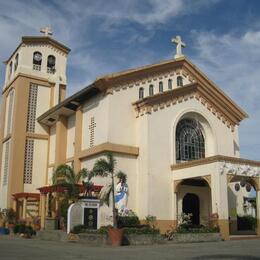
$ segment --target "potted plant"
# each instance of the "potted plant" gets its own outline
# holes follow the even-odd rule
[[[5,229],[6,218],[5,211],[0,209],[0,235],[2,235],[6,234],[6,227]]]
[[[106,159],[102,158],[96,161],[94,165],[93,170],[92,172],[94,176],[106,177],[110,178],[111,182],[104,187],[103,188],[100,194],[101,204],[105,203],[108,207],[110,204],[110,200],[112,200],[112,211],[113,225],[108,231],[108,235],[111,242],[112,246],[119,246],[122,244],[123,236],[123,229],[119,229],[117,225],[117,211],[115,205],[115,177],[119,177],[122,178],[122,176],[126,176],[126,174],[121,171],[115,172],[116,161],[112,153],[107,153],[106,155]]]

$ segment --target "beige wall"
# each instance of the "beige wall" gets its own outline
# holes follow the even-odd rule
[[[75,114],[68,118],[67,137],[67,147],[66,158],[70,158],[74,156],[74,152],[75,136]]]
[[[34,148],[33,163],[33,167],[32,184],[24,184],[24,192],[28,192],[35,193],[39,187],[43,186],[45,185],[47,166],[47,160],[48,144],[48,140],[34,140]]]

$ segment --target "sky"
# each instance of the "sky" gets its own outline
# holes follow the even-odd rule
[[[68,59],[67,74],[68,83],[67,96],[74,93],[90,83],[100,76],[109,73],[158,62],[173,58],[175,51],[175,47],[171,42],[172,37],[180,34],[186,45],[183,53],[241,107],[249,114],[249,119],[244,120],[240,125],[239,131],[240,135],[241,157],[260,161],[260,15],[260,1],[256,0],[143,0],[81,0],[22,0],[0,0],[0,61],[6,60],[19,43],[22,36],[35,35],[40,35],[39,28],[50,25],[54,32],[54,38],[72,49]],[[3,85],[5,65],[1,63],[0,68],[0,84]]]

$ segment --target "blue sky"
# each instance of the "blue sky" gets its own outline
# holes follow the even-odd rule
[[[21,1],[17,0],[0,0],[0,60],[5,60],[20,42],[20,37],[24,35],[39,35],[39,28],[48,25],[54,29],[54,38],[62,42],[72,49],[68,61],[68,91],[67,95],[74,93],[101,75],[142,65],[153,63],[172,58],[175,50],[170,40],[174,35],[181,35],[187,46],[184,51],[186,56],[204,72],[248,113],[250,118],[241,123],[240,130],[241,157],[260,160],[260,33],[260,1],[256,0],[156,0],[106,0],[84,1],[58,0],[54,1],[26,0]],[[3,86],[4,74],[4,65],[0,64],[0,82]]]

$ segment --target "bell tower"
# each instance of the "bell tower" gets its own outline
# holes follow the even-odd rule
[[[30,196],[34,198],[38,198],[38,193],[37,188],[45,185],[46,181],[48,153],[49,133],[49,129],[37,122],[37,118],[42,114],[59,103],[65,98],[66,86],[67,82],[66,77],[66,67],[67,59],[70,49],[51,37],[52,33],[50,28],[46,27],[41,29],[43,36],[26,36],[22,37],[21,42],[16,49],[5,62],[6,66],[5,81],[2,92],[1,122],[0,135],[0,208],[14,207],[19,211],[19,204],[23,203],[22,212],[17,213],[23,218],[29,217],[24,204],[28,203]]]

